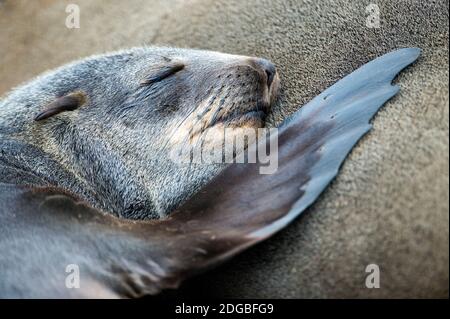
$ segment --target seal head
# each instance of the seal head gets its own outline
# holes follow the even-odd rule
[[[43,75],[11,92],[1,103],[0,112],[0,133],[5,143],[18,143],[25,149],[22,160],[23,171],[32,171],[33,184],[62,187],[98,208],[122,217],[137,219],[163,217],[196,191],[223,168],[224,164],[197,164],[181,165],[170,159],[170,149],[196,144],[207,134],[213,136],[225,128],[242,127],[258,128],[264,126],[266,115],[277,96],[279,79],[275,66],[269,60],[200,50],[146,47],[90,57],[67,65]],[[27,178],[17,175],[18,182],[29,183]]]

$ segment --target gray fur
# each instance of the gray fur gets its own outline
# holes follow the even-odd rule
[[[218,172],[224,165],[181,165],[168,159],[168,149],[178,143],[182,145],[185,137],[174,142],[172,138],[183,126],[189,128],[189,132],[198,130],[202,132],[214,126],[218,117],[237,111],[244,111],[252,104],[259,103],[266,89],[260,87],[265,75],[251,63],[254,59],[206,51],[166,48],[146,47],[95,56],[74,62],[44,74],[12,91],[0,104],[0,134],[1,140],[0,169],[0,182],[60,187],[80,197],[95,207],[122,217],[137,219],[163,217]],[[76,91],[85,92],[88,101],[76,110],[59,114],[37,123],[32,119],[57,98]],[[149,81],[170,63],[182,63],[185,67],[180,71],[160,81]]]

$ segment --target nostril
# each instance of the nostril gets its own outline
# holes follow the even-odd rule
[[[267,85],[270,87],[275,77],[276,73],[276,68],[274,64],[271,61],[264,59],[259,58],[255,61],[257,65],[263,69],[267,77]]]

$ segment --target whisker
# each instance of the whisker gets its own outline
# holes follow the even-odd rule
[[[176,133],[177,131],[184,123],[196,110],[196,108],[193,108],[174,129],[170,135],[166,140],[166,141],[162,147],[161,151],[165,150],[170,141]],[[217,95],[216,94],[211,96],[209,101],[208,101],[206,109],[201,113],[200,119],[198,117],[196,120],[193,124],[192,126],[194,126],[199,122],[202,117],[206,115],[210,110],[210,107],[214,102],[217,97]],[[189,134],[188,133],[186,140],[188,140],[189,136]]]

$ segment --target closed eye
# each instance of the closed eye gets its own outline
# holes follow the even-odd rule
[[[147,86],[157,82],[159,82],[168,77],[184,69],[185,65],[182,63],[174,63],[172,64],[163,66],[158,68],[155,72],[151,74],[144,80],[140,83],[143,86]]]

